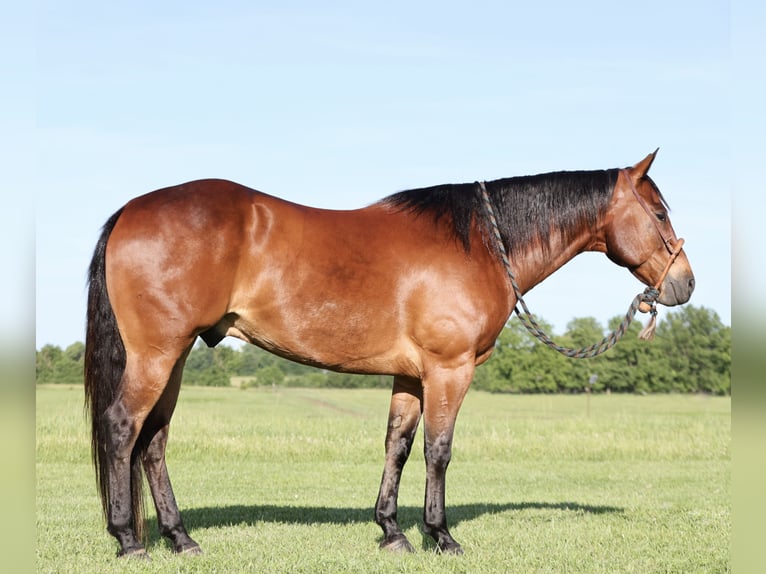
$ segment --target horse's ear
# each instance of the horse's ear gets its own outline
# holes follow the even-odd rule
[[[642,160],[633,166],[630,170],[633,179],[637,181],[646,176],[660,148],[658,148],[652,153],[651,153]]]

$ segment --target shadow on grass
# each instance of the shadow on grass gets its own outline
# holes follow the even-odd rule
[[[255,526],[260,523],[272,523],[305,525],[326,524],[370,524],[374,522],[374,508],[267,505],[233,505],[217,507],[204,507],[181,510],[182,517],[192,537],[195,529],[221,527],[233,527],[244,524],[250,526]],[[508,512],[522,512],[527,510],[560,511],[587,514],[596,514],[624,513],[623,508],[609,506],[587,505],[571,502],[520,502],[512,503],[474,504],[452,505],[447,508],[448,519],[451,526],[483,516]],[[434,542],[423,532],[422,521],[422,507],[410,506],[400,506],[398,512],[398,522],[404,531],[416,525],[422,537],[421,547],[426,550],[434,548]],[[167,544],[166,540],[160,540],[155,521],[149,524],[149,539],[156,544]]]
[[[266,522],[309,525],[314,524],[337,524],[368,523],[374,521],[374,511],[372,507],[356,508],[261,505],[234,505],[222,507],[207,507],[187,509],[182,511],[183,520],[189,529],[228,526],[240,524],[255,525],[262,522]],[[518,503],[476,504],[452,505],[447,507],[448,520],[452,526],[486,515],[507,512],[519,512],[527,510],[551,510],[590,514],[621,513],[625,510],[619,507],[588,505],[571,502],[520,502]],[[403,506],[398,509],[398,522],[404,530],[421,523],[422,507]]]

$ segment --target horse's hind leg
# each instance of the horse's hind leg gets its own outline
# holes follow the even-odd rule
[[[187,352],[179,360],[173,370],[168,385],[146,421],[140,440],[149,440],[148,446],[143,455],[142,461],[156,509],[160,533],[169,539],[176,553],[198,554],[202,552],[199,546],[188,534],[182,521],[169,478],[165,457],[169,426],[177,399],[181,381],[181,375]]]
[[[128,352],[126,366],[116,398],[106,410],[104,420],[105,449],[108,480],[107,530],[116,538],[120,545],[119,556],[144,554],[143,537],[143,510],[141,465],[146,451],[152,444],[155,432],[150,437],[145,434],[145,422],[159,401],[168,384],[175,362],[168,359],[166,355],[154,356],[150,354],[140,355]]]
[[[167,379],[160,385],[162,365],[160,361],[143,361],[128,353],[125,368],[115,398],[106,410],[102,421],[104,458],[102,463],[106,468],[106,509],[107,529],[120,545],[118,556],[145,554],[143,542],[143,508],[141,462],[141,445],[138,441],[147,416],[159,399]]]
[[[136,475],[140,470],[140,462],[133,457],[133,449],[141,423],[136,421],[129,406],[119,397],[105,412],[104,423],[106,439],[105,449],[106,457],[103,463],[107,469],[108,482],[106,486],[108,504],[106,508],[108,532],[117,539],[120,546],[118,556],[136,555],[145,553],[142,541],[142,528],[140,503]],[[140,474],[138,478],[140,485]]]
[[[143,462],[145,470],[157,513],[160,533],[169,539],[176,553],[198,554],[202,551],[199,546],[188,534],[182,521],[170,482],[165,460],[165,450],[168,434],[168,424],[157,432],[152,439],[143,458]]]
[[[383,530],[384,538],[380,545],[382,549],[397,551],[414,551],[397,521],[398,491],[403,468],[409,456],[421,414],[422,387],[419,380],[402,377],[395,377],[388,421],[388,427],[385,444],[386,452],[385,464],[375,511],[375,521]]]

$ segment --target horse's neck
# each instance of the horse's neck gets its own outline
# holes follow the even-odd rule
[[[599,251],[597,238],[592,233],[584,233],[573,241],[565,241],[562,233],[555,233],[551,235],[548,249],[544,249],[540,243],[529,246],[524,255],[509,263],[521,291],[525,293],[544,280],[580,253],[587,251]]]

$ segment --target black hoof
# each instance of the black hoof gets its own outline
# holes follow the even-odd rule
[[[464,551],[459,543],[453,541],[453,542],[438,544],[437,547],[438,552],[442,554],[453,555],[463,555]]]
[[[146,561],[150,561],[151,559],[149,555],[143,547],[138,547],[136,548],[131,548],[120,550],[117,554],[118,558],[130,559]]]
[[[405,552],[412,553],[416,552],[414,548],[403,534],[390,540],[385,540],[381,542],[379,548],[382,550],[398,553],[403,553]]]
[[[187,555],[191,556],[202,555],[203,553],[199,545],[195,543],[195,544],[176,547],[174,550],[175,553],[181,555]]]

